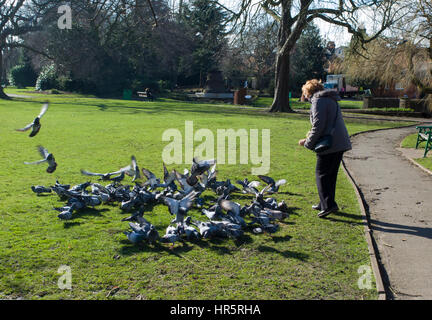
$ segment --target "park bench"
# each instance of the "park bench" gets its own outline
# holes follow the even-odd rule
[[[425,158],[426,156],[428,151],[432,149],[432,125],[428,125],[430,126],[415,126],[418,131],[418,133],[416,145],[416,150],[418,147],[418,145],[422,142],[426,141],[424,156]]]
[[[138,91],[137,93],[138,97],[142,98],[146,100],[150,100],[153,101],[153,97],[152,95],[149,97],[146,92],[142,92]]]

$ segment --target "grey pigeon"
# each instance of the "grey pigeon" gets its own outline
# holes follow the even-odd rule
[[[133,154],[131,157],[131,165],[128,166],[119,170],[124,171],[125,171],[126,174],[133,177],[132,182],[133,182],[136,180],[141,178],[140,170],[137,164],[136,158]]]
[[[155,242],[159,237],[158,233],[154,226],[143,217],[138,215],[136,218],[137,223],[130,222],[129,225],[133,232],[123,232],[132,243],[138,243],[144,240],[146,240],[151,243]]]
[[[210,169],[210,166],[214,165],[216,163],[216,159],[204,160],[199,161],[198,159],[194,157],[193,160],[192,166],[190,171],[190,175],[187,179],[187,183],[192,186],[194,186],[198,181],[197,176],[199,176]]]
[[[176,216],[174,221],[172,222],[182,223],[184,219],[184,218],[191,207],[198,193],[194,191],[185,196],[180,200],[172,199],[174,198],[163,197],[164,202],[168,207],[171,214]]]
[[[149,170],[145,168],[142,168],[142,172],[143,174],[147,179],[147,181],[142,185],[145,186],[150,186],[150,189],[154,189],[158,187],[163,186],[160,181],[160,179],[156,177],[154,173],[153,173]]]
[[[201,238],[201,236],[199,232],[192,226],[191,221],[191,217],[189,216],[185,218],[183,226],[185,236],[186,235],[187,240],[193,240]]]
[[[250,183],[246,177],[243,181],[239,180],[237,180],[237,183],[241,185],[243,188],[242,192],[256,195],[259,192],[257,188],[260,184],[260,182],[258,181],[251,181]]]
[[[47,187],[38,185],[36,186],[31,186],[32,191],[36,193],[38,196],[43,193],[51,193],[52,191],[50,187]]]
[[[276,181],[272,178],[268,176],[262,175],[258,175],[259,178],[271,187],[266,191],[269,193],[273,193],[278,192],[280,186],[286,183],[286,180],[284,179],[279,179],[281,180]]]
[[[169,226],[167,227],[165,235],[161,238],[161,242],[166,243],[171,243],[170,249],[173,249],[174,245],[175,242],[180,240],[179,224],[177,227]]]
[[[36,164],[40,164],[44,162],[46,162],[48,163],[48,167],[46,171],[49,173],[53,173],[56,170],[57,164],[55,161],[55,159],[52,153],[50,153],[42,146],[38,146],[38,150],[44,159],[38,161],[32,162],[24,162],[24,164],[29,164],[31,165]]]
[[[19,129],[16,129],[16,131],[19,131],[24,132],[32,128],[32,130],[29,136],[29,137],[33,137],[40,131],[41,125],[40,120],[47,110],[49,105],[50,104],[46,103],[42,106],[42,108],[39,115],[29,124],[23,128]]]

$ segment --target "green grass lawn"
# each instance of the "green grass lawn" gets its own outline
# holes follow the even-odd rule
[[[401,143],[401,147],[406,148],[415,148],[417,139],[417,133],[416,133],[406,137]],[[413,160],[415,161],[424,167],[430,170],[432,170],[432,159],[431,155],[432,151],[429,151],[426,158],[418,158]],[[418,148],[420,148],[423,152],[424,150],[425,142],[423,142],[419,144]]]
[[[314,171],[316,155],[296,144],[310,128],[308,115],[288,114],[270,114],[257,109],[243,109],[228,105],[188,103],[165,99],[149,102],[98,99],[76,95],[44,95],[21,90],[7,89],[9,93],[33,95],[33,99],[17,98],[12,101],[0,101],[2,119],[0,147],[3,151],[0,165],[0,299],[14,298],[37,299],[331,299],[377,299],[376,289],[359,289],[357,283],[360,276],[357,271],[360,266],[370,264],[359,207],[351,185],[341,170],[337,188],[337,198],[341,212],[320,220],[311,208],[317,201]],[[128,230],[128,222],[120,222],[126,215],[116,206],[104,205],[76,213],[71,221],[61,221],[52,208],[65,204],[55,195],[37,197],[30,189],[30,185],[54,185],[56,178],[62,183],[79,184],[89,179],[79,173],[81,168],[97,172],[109,172],[129,164],[131,155],[135,155],[140,166],[150,169],[158,175],[162,174],[161,153],[168,142],[162,142],[162,133],[171,127],[184,132],[185,120],[194,121],[194,129],[207,128],[216,134],[217,129],[271,129],[271,158],[270,177],[288,179],[275,198],[286,201],[292,213],[273,237],[246,232],[240,240],[206,240],[178,243],[172,251],[164,244],[136,246],[128,242],[123,232]],[[256,178],[250,174],[253,165],[219,164],[218,179]],[[53,174],[46,173],[44,164],[36,166],[24,165],[23,161],[34,161],[40,158],[36,148],[40,143],[55,155],[58,166]],[[144,213],[162,235],[172,218],[166,206],[159,205]],[[14,130],[28,124],[40,112],[41,102],[51,101],[49,110],[42,119],[42,129],[35,138]],[[346,121],[350,134],[365,130],[401,125],[397,123]],[[70,266],[72,274],[72,290],[58,289],[59,269],[62,265]],[[238,195],[233,199],[243,204],[251,201],[250,196]],[[203,219],[197,208],[190,212],[196,218]],[[167,166],[181,170],[190,164]],[[207,191],[207,205],[214,195]],[[124,183],[132,184],[129,177]]]
[[[348,100],[341,100],[339,104],[340,104],[341,109],[361,109],[363,104],[363,101]],[[263,107],[268,108],[271,104],[274,98],[270,97],[259,97],[252,102],[251,105],[255,107]],[[290,101],[291,108],[296,109],[310,109],[311,104],[308,102],[300,102],[298,98],[292,98]]]

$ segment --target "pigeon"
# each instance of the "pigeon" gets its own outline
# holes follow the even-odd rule
[[[270,187],[267,191],[269,193],[273,193],[278,192],[280,186],[286,183],[287,182],[285,179],[281,179],[277,181],[270,177],[262,175],[258,175],[259,178],[267,184],[271,186]]]
[[[161,184],[160,179],[155,176],[150,170],[143,168],[142,167],[142,172],[143,174],[147,179],[143,186],[150,186],[150,189],[154,189],[161,186],[165,186]]]
[[[281,220],[280,221],[284,220],[284,219],[289,217],[289,215],[288,213],[277,210],[274,210],[265,208],[264,210],[268,216],[269,216],[277,220]]]
[[[122,181],[124,179],[125,175],[125,171],[121,171],[121,173],[119,175],[109,179],[110,180],[116,183],[118,183]]]
[[[168,226],[166,230],[166,231],[165,235],[161,238],[161,242],[166,243],[171,243],[170,249],[172,250],[175,242],[180,240],[179,226],[176,227]]]
[[[36,186],[31,186],[32,191],[36,193],[38,196],[43,193],[51,193],[52,191],[50,187],[47,187],[38,185]]]
[[[69,189],[69,191],[73,192],[74,191],[79,192],[83,191],[92,184],[90,183],[92,182],[88,181],[87,182],[76,185]]]
[[[51,173],[52,173],[56,170],[57,164],[53,155],[53,154],[48,152],[44,147],[39,145],[38,148],[39,153],[40,153],[44,159],[38,161],[32,162],[24,162],[24,164],[31,164],[29,165],[44,163],[42,162],[46,162],[48,163],[48,167],[46,171],[46,172]]]
[[[184,234],[185,234],[187,239],[190,240],[195,240],[201,238],[201,236],[199,232],[192,226],[191,221],[191,217],[189,216],[185,218],[183,226]]]
[[[132,243],[137,243],[146,240],[150,243],[152,243],[159,239],[159,235],[155,227],[143,217],[138,214],[135,218],[138,223],[129,222],[129,225],[133,232],[124,232],[124,233]]]
[[[136,180],[141,178],[139,167],[138,167],[136,159],[134,155],[132,155],[131,158],[131,165],[128,166],[119,170],[124,171],[125,171],[126,174],[130,176],[133,176],[132,182],[134,182]]]
[[[101,174],[103,173],[95,173],[82,169],[80,170],[83,175],[92,176],[98,176],[101,178],[98,180],[107,181],[112,180],[111,176],[118,174],[124,173],[122,169],[119,170],[114,172],[107,173]]]
[[[232,212],[235,216],[240,216],[240,213],[241,207],[238,203],[223,199],[219,199],[218,203],[222,209],[228,212]]]
[[[260,184],[260,182],[258,181],[251,181],[250,183],[246,177],[243,181],[239,180],[235,181],[243,187],[242,193],[248,194],[247,193],[256,195],[259,192],[257,188]]]
[[[165,188],[167,188],[169,192],[173,192],[177,190],[177,186],[174,181],[176,180],[176,174],[174,170],[170,173],[168,171],[164,163],[163,162],[164,176],[164,182],[166,186]]]
[[[184,194],[187,194],[193,191],[194,191],[194,187],[188,183],[187,178],[188,180],[188,176],[187,175],[178,173],[175,169],[174,172],[176,176],[177,182],[178,180],[180,184],[181,190],[178,191]]]
[[[198,159],[194,157],[193,159],[193,163],[190,171],[190,175],[187,179],[187,183],[192,186],[196,185],[198,181],[197,176],[199,176],[210,169],[210,166],[214,165],[217,161],[215,159],[198,161]]]
[[[174,220],[172,222],[182,223],[188,211],[191,207],[197,195],[197,191],[193,191],[187,195],[182,198],[181,200],[177,200],[172,198],[167,197],[163,197],[164,205],[165,203],[168,207],[171,214],[176,216]]]
[[[225,235],[221,232],[221,228],[212,222],[211,222],[192,221],[194,222],[190,223],[198,227],[200,233],[203,238],[211,238],[215,236],[219,236],[223,237]]]
[[[23,132],[29,130],[31,127],[32,129],[32,130],[29,136],[29,137],[33,137],[40,131],[41,125],[40,120],[47,110],[49,105],[48,103],[45,103],[42,107],[40,114],[29,124],[23,128],[19,129],[16,129],[16,131],[20,131]]]
[[[215,220],[216,220],[222,217],[222,212],[219,205],[217,205],[213,210],[215,211],[205,209],[203,208],[201,212],[202,212],[202,215],[205,215],[210,221]]]

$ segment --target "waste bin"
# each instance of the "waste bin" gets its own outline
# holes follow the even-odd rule
[[[124,89],[123,92],[123,100],[131,100],[132,96],[132,90],[128,89]]]
[[[245,104],[245,96],[247,92],[248,91],[244,88],[242,88],[240,89],[235,91],[234,94],[234,104],[238,105],[242,105]]]

